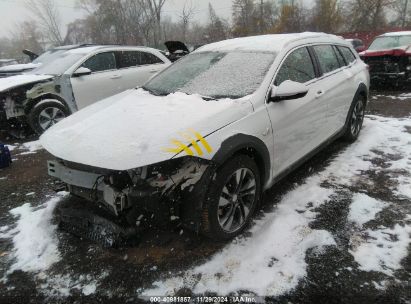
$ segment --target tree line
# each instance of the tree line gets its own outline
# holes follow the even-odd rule
[[[172,18],[164,10],[167,0],[78,0],[77,7],[85,12],[85,17],[71,22],[64,31],[58,6],[54,0],[26,0],[27,6],[32,13],[34,19],[18,24],[8,38],[0,38],[0,57],[18,57],[22,49],[27,48],[39,53],[48,47],[69,44],[87,43],[106,44],[145,45],[155,47],[162,47],[163,42],[169,40],[179,40],[193,46],[200,45],[229,38],[261,34],[309,31],[318,31],[332,33],[368,31],[374,31],[392,27],[407,28],[411,27],[411,0],[316,0],[309,6],[303,0],[232,0],[232,15],[230,20],[223,18],[216,8],[209,4],[207,22],[196,22],[198,12],[195,0],[186,0],[183,8]]]

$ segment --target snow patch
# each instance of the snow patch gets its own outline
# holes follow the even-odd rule
[[[57,204],[66,193],[61,193],[58,197],[54,197],[43,204],[37,207],[32,206],[28,203],[13,209],[10,212],[13,216],[18,217],[17,225],[10,233],[0,234],[1,239],[12,235],[13,245],[12,257],[13,263],[7,273],[11,273],[17,270],[21,270],[27,272],[39,272],[47,269],[52,265],[60,260],[60,253],[58,249],[56,233],[55,234],[56,226],[51,223],[53,211]]]
[[[377,271],[393,277],[393,275],[395,270],[401,269],[401,261],[407,256],[408,252],[407,248],[411,242],[411,226],[397,224],[392,228],[383,228],[376,230],[366,230],[365,233],[366,236],[364,241],[357,247],[350,251],[356,261],[359,265],[359,269],[366,271]]]
[[[374,219],[377,213],[381,211],[389,205],[388,203],[372,198],[367,195],[360,193],[356,193],[353,197],[353,202],[350,206],[350,211],[348,215],[348,220],[356,224],[361,227],[364,224]]]
[[[42,149],[43,148],[39,140],[35,141],[34,141],[23,143],[22,146],[23,148],[28,150],[28,152],[35,152]]]
[[[308,249],[319,248],[330,245],[335,245],[335,241],[329,232],[322,230],[313,230],[309,228],[310,221],[315,217],[315,213],[307,208],[307,204],[311,202],[313,208],[319,206],[329,199],[333,191],[319,186],[320,180],[317,176],[309,179],[305,184],[288,193],[281,201],[274,212],[268,214],[262,219],[257,221],[251,231],[253,237],[235,240],[221,252],[217,254],[208,262],[189,271],[182,277],[168,279],[164,282],[158,282],[154,283],[155,288],[144,292],[144,296],[163,294],[170,295],[180,288],[185,287],[191,288],[196,294],[210,291],[223,295],[240,290],[245,290],[261,294],[275,296],[283,293],[296,287],[298,283],[306,274],[306,267],[305,256]],[[201,274],[201,280],[194,279]]]

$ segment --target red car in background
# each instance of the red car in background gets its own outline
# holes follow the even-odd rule
[[[388,82],[402,85],[411,81],[411,31],[404,31],[402,32],[396,32],[386,33],[375,38],[366,51],[360,53],[360,56],[363,61],[369,65],[371,80],[373,82]]]

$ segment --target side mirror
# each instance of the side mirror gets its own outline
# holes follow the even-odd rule
[[[301,98],[307,95],[307,94],[309,90],[304,84],[298,82],[290,81],[292,80],[287,80],[283,82],[277,87],[273,86],[271,90],[269,102],[278,102],[284,100],[289,100]]]
[[[74,77],[78,77],[86,75],[89,75],[93,72],[89,69],[84,67],[79,67],[73,74],[72,76]]]

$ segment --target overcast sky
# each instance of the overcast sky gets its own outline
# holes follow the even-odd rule
[[[0,37],[9,36],[12,29],[20,22],[25,20],[29,20],[34,18],[28,9],[26,9],[25,0],[0,0]],[[231,6],[232,0],[192,0],[193,3],[196,10],[195,20],[201,22],[205,22],[208,16],[208,3],[211,3],[219,15],[225,18],[230,18],[231,14]],[[84,12],[76,7],[77,0],[54,0],[57,4],[61,17],[62,24],[65,25],[75,20],[84,16]],[[187,0],[167,0],[164,10],[164,15],[169,15],[175,20]],[[313,0],[305,0],[302,2],[310,2]]]

